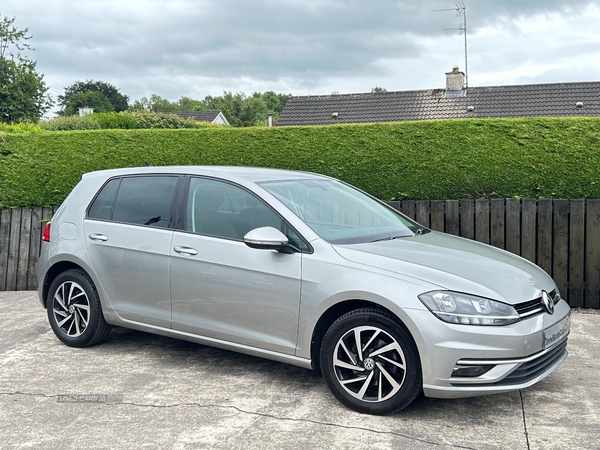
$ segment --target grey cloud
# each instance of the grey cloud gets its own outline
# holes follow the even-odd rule
[[[254,1],[238,0],[166,1],[132,0],[125,2],[114,0],[93,1],[57,0],[46,2],[31,0],[4,0],[2,14],[16,16],[19,27],[28,26],[32,34],[38,68],[52,80],[61,80],[55,90],[80,79],[101,79],[122,87],[133,99],[153,93],[173,92],[175,97],[198,91],[198,82],[237,92],[242,77],[258,83],[291,84],[299,89],[316,88],[326,80],[390,76],[392,69],[380,61],[441,61],[440,55],[428,53],[424,40],[447,36],[449,46],[460,51],[460,38],[444,28],[456,28],[461,21],[453,11],[437,12],[433,10],[454,7],[454,0],[432,0],[419,2],[404,0],[270,0]],[[560,12],[574,14],[589,4],[598,4],[598,0],[578,2],[578,7],[558,0],[479,0],[467,2],[470,34],[489,24],[502,25],[508,32],[518,18]],[[528,57],[523,50],[501,48],[498,58],[514,64]]]

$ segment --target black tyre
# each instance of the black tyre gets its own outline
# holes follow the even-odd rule
[[[110,327],[104,319],[98,294],[93,283],[87,274],[81,270],[71,269],[62,273],[55,278],[50,287],[47,300],[47,314],[52,329],[59,340],[71,347],[86,347],[100,342],[106,338],[110,331]]]
[[[320,356],[321,371],[333,395],[347,407],[362,413],[381,414],[405,408],[418,396],[422,389],[422,379],[420,362],[415,344],[407,329],[393,316],[386,312],[374,309],[359,309],[345,314],[332,324],[323,339]]]

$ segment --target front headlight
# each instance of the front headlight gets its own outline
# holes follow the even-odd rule
[[[487,325],[498,326],[511,324],[519,321],[520,317],[514,308],[507,304],[489,299],[466,294],[448,291],[433,291],[419,295],[419,298],[430,311],[440,319],[449,323],[475,325]]]

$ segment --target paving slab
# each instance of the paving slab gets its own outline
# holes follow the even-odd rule
[[[536,386],[520,392],[468,399],[444,400],[420,397],[405,410],[386,416],[367,416],[350,411],[335,400],[318,373],[245,355],[122,328],[114,329],[107,341],[100,345],[83,349],[68,348],[56,339],[34,292],[0,292],[0,448],[51,448],[72,449],[137,448],[296,449],[319,448],[346,449],[381,449],[400,448],[423,449],[600,449],[600,381],[597,358],[600,353],[600,314],[573,314],[568,360],[561,368]]]

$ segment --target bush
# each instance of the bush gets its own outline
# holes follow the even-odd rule
[[[197,128],[203,125],[192,118],[186,119],[181,118],[173,114],[159,113],[144,111],[125,111],[119,114],[134,120],[138,123],[136,128],[143,129],[155,128],[168,129],[191,128]]]
[[[0,207],[45,206],[61,203],[84,172],[108,168],[142,166],[147,162],[156,165],[179,165],[192,164],[272,167],[316,172],[339,178],[363,189],[383,200],[402,199],[450,199],[500,197],[600,198],[600,118],[567,118],[563,119],[482,119],[304,127],[240,128],[210,126],[197,129],[99,130],[44,133],[6,133],[0,140]]]
[[[0,133],[24,133],[39,132],[43,131],[38,123],[28,122],[30,121],[25,121],[18,123],[14,124],[10,124],[0,123]]]
[[[41,128],[48,131],[59,131],[82,130],[87,130],[100,129],[101,127],[100,123],[91,115],[87,115],[83,116],[67,116],[55,118],[48,121],[40,123]]]
[[[114,113],[101,113],[93,114],[92,116],[99,124],[102,129],[134,129],[139,128],[137,120],[130,114],[120,113]]]
[[[124,111],[119,113],[111,112],[97,113],[81,116],[67,116],[55,118],[45,122],[41,122],[39,126],[44,130],[51,131],[66,131],[81,130],[104,129],[139,129],[160,128],[165,129],[198,128],[212,125],[207,123],[197,122],[192,118],[184,119],[175,115],[142,111]]]

